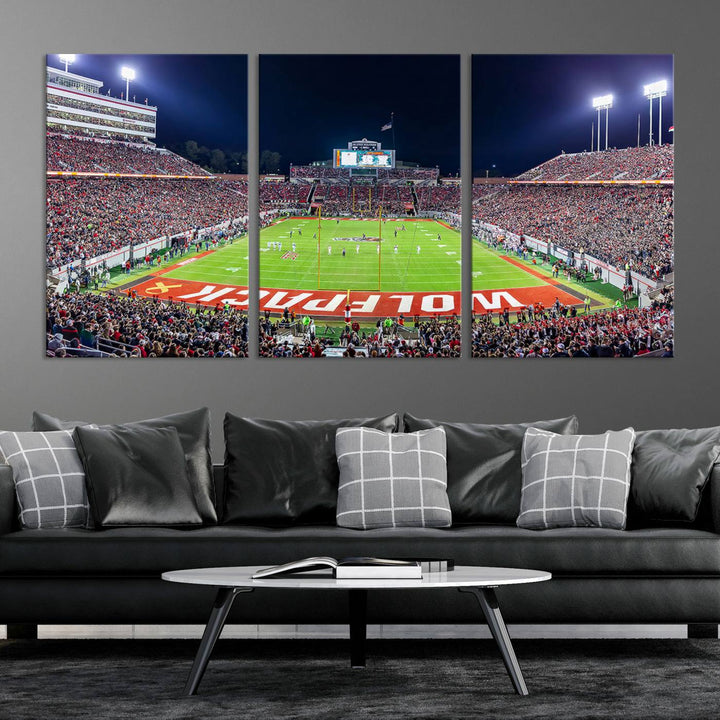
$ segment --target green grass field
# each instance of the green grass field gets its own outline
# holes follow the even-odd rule
[[[260,283],[263,287],[292,289],[412,291],[459,291],[461,284],[461,244],[459,232],[435,221],[390,220],[382,224],[382,249],[378,254],[378,242],[359,242],[340,238],[378,237],[379,222],[327,219],[322,219],[318,241],[318,222],[316,218],[298,219],[290,218],[263,229],[260,235]],[[293,242],[297,258],[293,259],[283,257],[292,251]],[[281,250],[271,248],[273,242],[282,242]],[[318,259],[320,264],[320,282],[318,286]]]
[[[260,234],[260,282],[263,287],[290,289],[353,290],[380,290],[388,292],[426,292],[459,291],[461,286],[461,238],[459,232],[435,221],[389,220],[382,225],[382,249],[379,255],[377,242],[359,242],[337,238],[378,237],[378,222],[327,218],[320,221],[320,283],[318,287],[318,220],[314,218],[290,218],[264,228]],[[245,236],[207,255],[165,273],[163,277],[202,282],[246,286],[248,271],[248,240]],[[473,245],[473,290],[489,290],[543,285],[543,281],[503,260],[500,254],[475,241]],[[127,276],[118,276],[117,284],[127,281]],[[281,250],[273,249],[272,243],[282,243]],[[179,260],[196,257],[192,251]],[[380,284],[378,288],[378,268],[380,264]],[[293,242],[295,259],[285,256],[293,254]],[[138,274],[146,274],[140,268]]]
[[[504,260],[501,254],[491,250],[480,242],[474,241],[472,256],[472,286],[474,291],[509,289],[520,287],[534,287],[546,284],[543,280]]]
[[[328,218],[321,221],[318,255],[318,220],[314,218],[288,218],[263,229],[260,235],[260,283],[262,287],[296,290],[345,290],[399,292],[448,292],[461,290],[461,238],[459,232],[438,222],[406,219],[389,220],[382,225],[382,250],[379,255],[377,241],[356,241],[349,238],[378,237],[378,222]],[[202,257],[198,257],[194,250],[170,262],[174,265],[190,258],[196,258],[191,262],[164,273],[162,277],[213,284],[248,286],[248,237],[244,236]],[[474,291],[504,290],[543,286],[547,281],[504,260],[503,253],[491,249],[479,241],[473,241],[472,264],[472,286]],[[603,306],[615,299],[612,293],[616,288],[590,282],[581,288]],[[109,284],[113,287],[147,274],[146,268],[138,268],[130,276],[119,274]],[[550,278],[550,267],[532,266],[527,262],[527,268]],[[318,286],[318,258],[320,263],[320,281]],[[378,287],[378,266],[382,272]],[[283,243],[280,250],[272,243]],[[163,272],[164,266],[153,268]]]
[[[208,283],[216,283],[243,286],[247,286],[248,278],[248,238],[247,235],[234,239],[232,244],[227,244],[221,248],[186,265],[177,268],[163,275],[163,277],[187,280]],[[184,259],[189,259],[197,254],[192,250],[180,260],[171,261],[171,263],[180,262]]]

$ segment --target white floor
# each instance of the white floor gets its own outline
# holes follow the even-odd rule
[[[512,638],[687,638],[687,625],[509,625],[509,631]],[[201,625],[45,625],[38,628],[38,636],[42,639],[124,639],[185,638],[200,639],[203,629]],[[346,625],[227,625],[223,631],[223,638],[260,639],[307,639],[348,638],[348,629]],[[489,631],[485,625],[368,625],[368,638],[490,638]],[[0,626],[0,639],[6,639],[6,626]]]

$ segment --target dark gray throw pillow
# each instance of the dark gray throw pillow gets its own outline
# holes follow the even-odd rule
[[[629,513],[633,522],[656,521],[690,523],[695,521],[699,509],[703,491],[720,453],[720,427],[696,429],[663,429],[638,432],[633,453],[631,491]]]
[[[84,468],[91,511],[97,527],[138,526],[178,526],[201,525],[203,521],[195,502],[187,471],[184,451],[176,428],[156,428],[127,425],[98,427],[80,426],[75,429],[73,437]]]
[[[395,414],[378,418],[289,421],[240,417],[226,412],[224,424],[226,446],[224,522],[273,526],[285,526],[295,524],[335,524],[339,476],[335,445],[336,431],[342,427],[366,426],[387,432],[397,431],[399,417]]]
[[[447,465],[448,495],[452,512],[453,524],[514,524],[519,514],[522,483],[521,450],[526,429],[532,427],[560,434],[576,434],[578,425],[576,416],[553,420],[500,425],[448,422],[430,419],[419,419],[405,412],[404,419],[404,432],[411,432],[441,426],[445,428],[447,437]]]
[[[62,430],[67,430],[71,432],[78,426],[87,426],[92,424],[85,421],[70,421],[62,420],[51,415],[34,411],[32,417],[32,427],[33,431],[40,432]]]
[[[188,477],[192,487],[197,507],[205,523],[217,523],[217,514],[215,508],[215,489],[212,472],[212,464],[210,452],[210,413],[206,407],[197,410],[189,411],[123,424],[127,427],[140,427],[159,428],[172,427],[176,429],[186,457]],[[88,424],[83,422],[64,421],[43,413],[33,412],[33,429],[38,431],[70,429]],[[102,427],[120,427],[111,425]]]

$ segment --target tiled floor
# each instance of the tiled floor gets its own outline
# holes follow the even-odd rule
[[[687,638],[687,625],[509,625],[509,630],[512,638]],[[47,625],[39,627],[38,637],[45,639],[76,638],[80,639],[101,638],[131,639],[152,638],[200,638],[204,628],[200,625],[81,625],[57,626]],[[344,638],[348,636],[347,625],[227,625],[223,632],[223,637],[230,638],[264,639],[281,638],[297,639],[302,638]],[[369,625],[368,638],[490,638],[490,633],[485,625]],[[0,640],[6,637],[6,626],[0,626]]]

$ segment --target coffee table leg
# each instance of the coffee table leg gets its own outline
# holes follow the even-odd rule
[[[494,639],[500,650],[507,672],[518,695],[525,696],[529,694],[518,662],[514,651],[508,631],[501,613],[495,592],[492,588],[457,588],[462,592],[472,593],[478,601]]]
[[[367,589],[356,589],[354,590],[349,590],[349,626],[350,632],[351,668],[364,668],[366,665],[365,653],[367,608]]]
[[[191,696],[195,694],[202,678],[217,639],[220,635],[236,595],[243,592],[252,592],[252,588],[219,588],[215,601],[198,650],[188,677],[184,690],[184,695]]]

